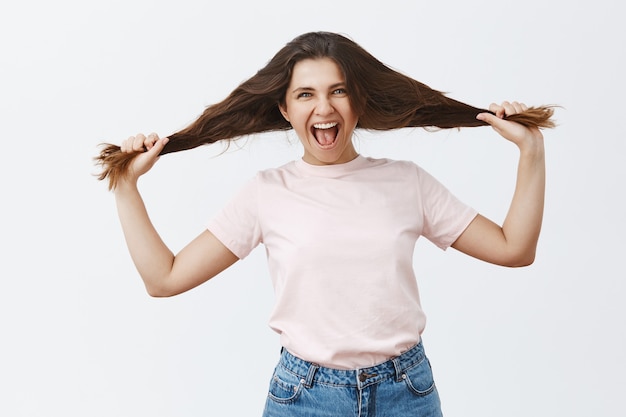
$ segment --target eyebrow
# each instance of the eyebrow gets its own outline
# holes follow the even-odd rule
[[[292,93],[294,93],[300,91],[313,91],[316,89],[312,87],[298,87],[294,89],[293,88]],[[329,86],[329,90],[331,90],[335,89],[339,87],[345,87],[347,83],[343,82],[338,82],[340,83],[331,84],[333,85]]]

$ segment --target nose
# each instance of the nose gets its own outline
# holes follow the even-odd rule
[[[331,101],[326,97],[320,97],[316,104],[316,106],[315,111],[316,115],[324,116],[330,114],[334,112],[334,108],[332,105]]]

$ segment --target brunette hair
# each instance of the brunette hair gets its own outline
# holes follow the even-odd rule
[[[484,126],[485,122],[476,119],[477,114],[487,111],[460,102],[388,67],[353,41],[339,34],[324,32],[314,32],[300,35],[287,44],[258,72],[235,89],[221,102],[208,106],[195,121],[183,129],[171,135],[161,154],[165,154],[194,148],[203,145],[256,133],[291,129],[291,125],[285,120],[279,109],[279,104],[284,104],[285,96],[295,64],[303,59],[330,58],[337,64],[343,73],[351,105],[359,117],[357,128],[376,130],[388,130],[409,127],[425,127],[448,128]],[[120,152],[119,145],[103,144],[100,154],[94,158],[102,168],[98,180],[109,179],[109,189],[115,188],[118,181],[127,173],[127,169],[135,154]],[[507,118],[525,125],[546,128],[554,127],[552,106],[533,107]]]

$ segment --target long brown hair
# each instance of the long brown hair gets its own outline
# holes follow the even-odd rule
[[[183,129],[171,135],[161,154],[165,154],[194,148],[203,145],[261,132],[287,130],[292,128],[279,111],[279,104],[283,104],[295,63],[305,59],[328,58],[334,60],[343,72],[351,104],[359,117],[357,128],[376,130],[387,130],[408,127],[427,127],[448,128],[482,126],[487,124],[476,119],[477,114],[487,111],[460,102],[388,67],[350,39],[338,34],[325,32],[314,32],[300,35],[287,44],[270,60],[268,64],[234,90],[222,101],[207,107],[195,121]],[[104,144],[95,160],[102,168],[98,180],[109,179],[109,189],[113,188],[126,173],[135,153],[121,153],[118,145]],[[525,125],[546,128],[555,127],[552,120],[553,108],[549,106],[540,106],[507,118]]]

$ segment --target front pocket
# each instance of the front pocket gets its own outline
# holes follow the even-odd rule
[[[431,366],[427,358],[425,356],[424,359],[415,365],[405,370],[402,375],[402,378],[411,392],[419,396],[424,396],[429,394],[434,391],[435,385]]]
[[[279,365],[275,370],[270,383],[268,397],[275,402],[284,404],[294,402],[299,396],[303,389],[303,380],[298,376],[288,371]]]

